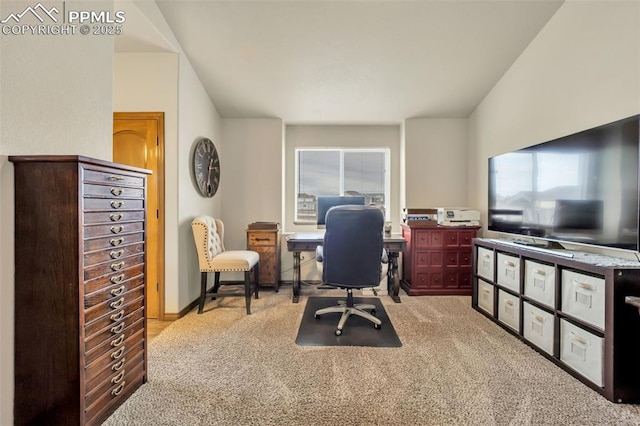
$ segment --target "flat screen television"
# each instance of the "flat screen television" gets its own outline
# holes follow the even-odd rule
[[[488,166],[488,230],[526,236],[561,242],[587,244],[638,251],[639,203],[639,140],[640,114],[547,142],[490,158]]]
[[[319,196],[317,199],[317,227],[322,230],[326,225],[325,219],[327,211],[334,206],[347,205],[365,205],[365,196]]]

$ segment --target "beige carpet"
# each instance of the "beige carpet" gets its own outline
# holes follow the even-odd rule
[[[307,297],[302,297],[299,304],[291,304],[291,286],[284,286],[278,294],[266,289],[252,304],[252,316],[244,315],[243,298],[228,298],[207,303],[203,316],[193,312],[171,325],[149,344],[149,382],[141,388],[106,421],[105,425],[495,425],[640,425],[640,406],[613,404],[581,383],[470,307],[470,297],[409,297],[402,294],[402,304],[396,304],[387,296],[380,297],[404,345],[399,348],[297,346],[295,340]],[[305,295],[341,295],[337,292],[303,287]]]

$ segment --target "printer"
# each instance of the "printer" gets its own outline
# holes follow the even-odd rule
[[[476,210],[472,210],[464,207],[439,207],[437,210],[437,224],[443,226],[480,226],[480,212]]]

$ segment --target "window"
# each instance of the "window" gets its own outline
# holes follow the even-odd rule
[[[296,163],[295,214],[295,221],[301,223],[316,223],[316,201],[318,196],[357,195],[365,195],[365,204],[372,204],[381,208],[385,214],[385,219],[389,221],[390,166],[390,150],[386,148],[367,149],[305,148],[298,148],[295,152]]]

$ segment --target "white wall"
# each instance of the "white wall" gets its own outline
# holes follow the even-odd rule
[[[218,113],[185,55],[181,55],[179,67],[178,118],[178,140],[171,153],[167,153],[165,161],[173,162],[177,170],[176,180],[172,183],[177,186],[177,191],[170,197],[165,195],[165,205],[169,219],[169,209],[176,209],[177,219],[167,224],[166,245],[167,259],[172,258],[173,262],[167,266],[165,288],[167,292],[165,303],[167,313],[178,313],[192,302],[197,299],[200,293],[200,277],[197,255],[190,222],[198,215],[205,214],[216,217],[221,217],[224,195],[228,187],[234,188],[232,181],[221,180],[217,193],[211,198],[203,197],[197,189],[193,172],[193,152],[196,141],[203,137],[211,139],[216,147],[222,164],[224,164],[226,143],[223,142],[221,121]]]
[[[14,215],[13,165],[7,159],[8,155],[58,154],[82,155],[111,161],[112,149],[112,87],[113,41],[110,37],[76,36],[4,36],[0,37],[0,148],[0,267],[0,342],[0,424],[13,424],[13,389],[14,263],[13,219]],[[0,6],[0,16],[24,10],[31,2],[3,2]],[[112,2],[101,2],[101,7],[109,7]]]
[[[553,139],[640,113],[640,3],[629,1],[567,1],[558,11],[470,117],[469,127],[470,145],[468,186],[470,203],[481,208],[486,224],[487,198],[487,159],[493,155]]]
[[[283,164],[282,152],[283,136],[283,125],[281,119],[222,119],[222,138],[225,143],[225,156],[221,161],[221,182],[229,189],[224,192],[223,201],[222,217],[225,224],[225,245],[227,249],[246,249],[246,230],[249,223],[260,221],[270,221],[282,223],[282,186]]]
[[[418,208],[468,206],[474,208],[467,200],[467,174],[466,161],[468,153],[467,146],[467,119],[440,119],[416,118],[405,120],[405,148],[407,154],[405,158],[406,200],[406,208]]]

